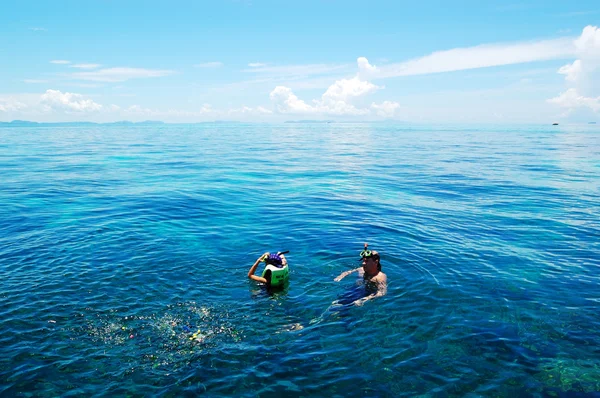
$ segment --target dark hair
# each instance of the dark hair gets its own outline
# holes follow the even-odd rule
[[[376,262],[377,260],[377,267],[378,271],[381,271],[380,254],[378,252],[374,251],[373,251],[371,256]]]
[[[372,251],[370,255],[365,257],[362,257],[362,259],[370,258],[377,262],[377,267],[378,271],[381,271],[380,255],[378,252],[374,251]]]

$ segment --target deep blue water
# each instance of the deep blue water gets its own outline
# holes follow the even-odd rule
[[[336,123],[264,125],[254,124],[0,128],[0,396],[106,396],[110,395],[305,396],[599,396],[600,384],[600,126],[568,126],[458,127]],[[344,270],[355,268],[364,241],[380,252],[389,283],[388,294],[359,307],[341,304],[365,294],[353,275],[337,283],[332,280]],[[264,251],[289,250],[290,284],[282,292],[269,293],[246,278],[249,267]]]

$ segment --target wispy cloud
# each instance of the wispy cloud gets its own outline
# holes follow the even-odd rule
[[[449,72],[481,68],[551,60],[571,58],[576,54],[573,38],[565,38],[527,42],[523,42],[503,44],[486,44],[472,47],[458,48],[437,52],[418,58],[399,63],[375,67],[367,63],[362,70],[372,78],[384,78]]]
[[[29,30],[39,32],[43,31],[47,31],[47,29],[42,27],[30,27]]]
[[[267,66],[265,65],[267,64],[261,63],[255,62],[257,63],[250,63],[249,62],[248,67],[255,68]]]
[[[82,88],[97,88],[102,87],[105,85],[98,83],[68,83],[69,86],[77,87]]]
[[[372,84],[370,80],[416,75],[421,75],[481,68],[549,60],[569,58],[576,54],[576,44],[573,39],[564,37],[558,39],[502,44],[486,44],[473,47],[459,48],[436,52],[425,56],[403,62],[378,67],[369,63],[368,58],[362,57],[357,58],[358,73],[353,79],[340,79],[330,86],[321,98],[306,102],[298,98],[289,87],[278,85],[270,94],[270,98],[278,113],[349,115],[360,115],[375,114],[382,117],[391,117],[397,114],[401,106],[395,101],[385,101],[380,104],[373,103],[370,108],[358,108],[352,103],[354,99],[384,88]],[[256,69],[264,73],[275,74],[279,72],[283,74],[318,73],[338,70],[327,65],[305,65],[282,68],[265,67]]]
[[[35,79],[24,79],[23,82],[29,84],[36,84],[45,83],[49,82],[47,80]]]
[[[223,63],[218,61],[213,61],[215,62],[207,62],[193,65],[195,66],[193,67],[200,68],[217,68],[223,66]]]
[[[162,70],[138,68],[120,67],[116,67],[114,68],[108,68],[85,72],[79,72],[69,75],[73,78],[79,80],[83,80],[103,82],[121,82],[133,79],[146,78],[161,77],[174,74],[176,72],[169,70]]]
[[[71,62],[67,60],[51,60],[50,63],[55,64],[70,64]]]
[[[76,64],[70,65],[71,68],[88,69],[95,69],[103,65],[99,64],[87,63],[82,63],[80,64]]]
[[[351,66],[347,64],[341,65],[317,64],[307,64],[305,65],[295,65],[273,66],[263,66],[253,67],[249,69],[244,69],[243,72],[268,75],[271,77],[287,77],[310,76],[328,74],[343,71],[349,71]]]

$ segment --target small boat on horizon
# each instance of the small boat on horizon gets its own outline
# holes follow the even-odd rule
[[[557,122],[552,123],[553,126],[556,126],[560,124]]]

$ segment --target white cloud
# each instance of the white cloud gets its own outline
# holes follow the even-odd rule
[[[51,60],[50,63],[55,64],[70,64],[70,61],[66,60]]]
[[[270,98],[275,107],[276,111],[280,113],[315,114],[338,115],[350,115],[354,116],[370,114],[371,110],[367,108],[357,108],[352,102],[356,99],[383,88],[361,78],[358,75],[349,79],[339,79],[329,86],[319,100],[313,100],[314,105],[310,105],[297,97],[290,88],[283,86],[277,86],[270,94]],[[361,57],[357,61],[359,67],[359,71],[368,69],[372,70],[376,67],[371,67],[366,59]]]
[[[304,114],[354,115],[365,115],[370,113],[370,109],[363,109],[357,108],[351,103],[354,99],[372,92],[380,88],[369,82],[361,80],[357,77],[350,79],[342,79],[337,81],[329,87],[319,100],[313,100],[314,105],[310,105],[297,97],[290,88],[283,86],[277,86],[270,94],[270,98],[278,113]]]
[[[379,104],[374,103],[370,106],[375,112],[379,116],[386,118],[390,118],[396,116],[401,108],[400,104],[396,102],[389,101],[385,101]]]
[[[320,110],[325,113],[336,115],[364,115],[369,113],[369,109],[359,109],[350,103],[355,99],[371,93],[381,88],[367,81],[361,80],[358,76],[351,79],[344,79],[338,80],[328,88],[321,98],[320,103],[318,100]]]
[[[568,88],[567,90],[556,97],[549,99],[548,102],[567,109],[567,114],[571,111],[578,108],[588,108],[595,112],[600,112],[600,29],[595,26],[586,26],[579,37],[573,42],[577,58],[573,63],[562,66],[557,72],[564,75]]]
[[[29,30],[34,31],[47,31],[47,29],[42,27],[32,27],[30,28],[29,29]]]
[[[259,62],[255,63],[250,63],[249,62],[248,67],[254,68],[263,67],[267,65],[263,63],[258,63]]]
[[[505,65],[566,58],[574,56],[576,49],[576,45],[571,38],[559,38],[559,39],[501,44],[489,44],[463,48],[457,48],[433,53],[426,56],[399,63],[380,66],[372,65],[366,57],[357,58],[358,74],[352,78],[340,79],[330,86],[319,100],[313,100],[313,105],[309,105],[294,94],[291,89],[283,85],[277,86],[270,94],[270,98],[279,113],[308,113],[340,115],[358,115],[375,114],[382,117],[394,117],[401,107],[397,102],[385,101],[379,104],[374,103],[368,108],[357,108],[352,102],[357,98],[383,88],[373,84],[370,80],[394,77],[438,73]],[[310,65],[287,67],[287,69],[276,67],[255,68],[248,71],[260,71],[264,73],[285,73],[291,75],[309,72],[335,71],[343,68],[343,66]],[[565,68],[564,73],[576,73],[572,67]],[[589,46],[589,38],[585,46]]]
[[[379,72],[376,66],[370,64],[367,58],[363,57],[359,57],[357,60],[358,67],[359,71],[359,76],[364,79],[367,79]]]
[[[26,104],[12,97],[7,97],[9,98],[0,98],[0,112],[15,112],[27,108]]]
[[[83,112],[96,111],[102,109],[102,105],[99,104],[90,99],[86,99],[80,94],[64,92],[64,93],[58,90],[54,90],[48,89],[41,97],[41,103],[44,107],[44,110],[49,111],[55,109],[59,109],[69,111]]]
[[[575,88],[571,88],[554,98],[549,99],[548,102],[559,106],[563,108],[569,109],[582,108],[589,108],[596,112],[600,111],[600,97],[593,98],[591,97],[585,97],[579,94]]]
[[[85,63],[81,63],[83,64],[76,64],[70,65],[71,68],[88,69],[95,69],[101,66],[101,64]]]
[[[142,78],[161,77],[170,75],[174,73],[174,71],[168,70],[159,70],[139,68],[119,67],[112,68],[100,69],[95,71],[74,73],[70,75],[73,79],[106,82],[123,82],[131,79]]]
[[[313,113],[317,112],[317,109],[307,104],[295,95],[290,88],[282,86],[277,86],[270,94],[270,98],[275,106],[277,111],[281,113]]]
[[[581,74],[582,73],[581,60],[575,60],[572,64],[568,64],[561,67],[558,71],[558,73],[566,75],[566,81],[576,82]]]
[[[324,103],[343,101],[345,102],[354,98],[362,96],[373,92],[381,88],[367,81],[362,80],[357,77],[350,79],[342,79],[337,81],[329,87],[322,97]]]
[[[186,121],[191,122],[215,120],[250,120],[263,121],[266,115],[272,115],[273,111],[263,106],[250,107],[246,106],[230,109],[214,109],[212,105],[206,103],[194,110],[169,109],[154,109],[137,104],[121,107],[115,104],[102,105],[83,95],[55,90],[48,90],[42,94],[30,94],[0,95],[0,117],[9,119],[26,118],[27,120],[50,121],[80,120],[84,112],[87,120],[110,121],[126,119],[136,121],[155,119],[177,122]]]
[[[24,79],[23,82],[29,84],[36,84],[45,83],[49,82],[47,80],[33,79]]]
[[[485,44],[472,47],[458,48],[435,52],[429,55],[399,63],[382,66],[371,70],[365,57],[361,62],[364,70],[369,70],[373,77],[382,78],[439,73],[506,65],[567,58],[575,55],[575,47],[571,38],[558,38],[560,39],[545,40],[533,42],[524,42],[508,44]]]
[[[193,67],[200,68],[217,68],[223,66],[223,63],[221,62],[216,61],[214,62],[207,62],[193,65],[195,66]]]
[[[254,108],[246,106],[224,110],[216,110],[209,104],[203,104],[199,110],[189,111],[177,109],[159,110],[147,108],[137,105],[133,105],[121,111],[122,116],[134,119],[142,118],[158,118],[162,120],[178,120],[185,119],[192,122],[201,120],[230,119],[240,119],[242,120],[255,117],[259,117],[273,113],[272,111],[261,106]]]
[[[351,115],[355,116],[360,115],[365,115],[370,113],[370,109],[360,109],[345,101],[334,97],[329,97],[324,101],[325,93],[321,100],[313,100],[314,105],[310,105],[297,97],[290,88],[283,86],[277,86],[270,94],[270,99],[278,113],[287,114],[312,114],[335,115]],[[336,82],[334,85],[340,83]]]
[[[598,27],[589,25],[584,28],[581,35],[575,41],[575,45],[578,55],[582,56],[586,58],[592,58],[600,61],[600,30]]]

